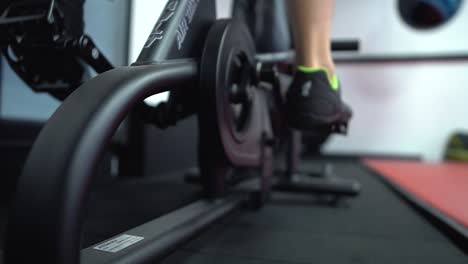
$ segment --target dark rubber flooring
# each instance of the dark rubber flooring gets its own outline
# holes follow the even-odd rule
[[[184,183],[183,176],[184,172],[178,172],[165,175],[162,177],[151,179],[127,180],[118,182],[111,185],[102,190],[98,190],[93,193],[89,203],[87,216],[84,223],[82,242],[82,249],[100,242],[134,227],[143,224],[201,198],[201,187]]]
[[[468,257],[447,238],[385,186],[377,178],[356,163],[343,162],[334,164],[337,175],[358,179],[363,185],[362,195],[336,207],[330,207],[309,196],[276,194],[271,202],[259,212],[241,212],[230,217],[168,258],[165,263],[329,263],[468,263]],[[304,168],[312,165],[305,163]]]
[[[344,201],[335,206],[321,202],[316,196],[274,194],[273,199],[260,211],[239,211],[226,218],[167,258],[163,263],[248,263],[364,263],[468,263],[468,257],[440,231],[358,163],[349,161],[335,161],[334,167],[338,176],[356,178],[362,183],[363,191],[358,198]],[[183,183],[179,173],[167,177],[148,180],[132,180],[116,183],[101,191],[95,192],[92,196],[84,228],[82,246],[87,247],[191,202],[199,197],[199,188]],[[312,162],[304,162],[303,169],[316,167]],[[3,238],[4,220],[0,220],[0,229]]]

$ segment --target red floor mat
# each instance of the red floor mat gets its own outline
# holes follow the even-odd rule
[[[413,194],[455,221],[468,228],[468,164],[460,163],[424,163],[416,161],[388,160],[382,160],[368,159],[363,162],[369,167],[399,186],[405,190]]]

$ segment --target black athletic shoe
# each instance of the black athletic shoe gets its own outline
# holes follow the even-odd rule
[[[303,130],[310,130],[320,128],[328,127],[333,131],[345,133],[348,122],[352,115],[351,109],[341,100],[341,89],[338,81],[335,75],[332,82],[330,82],[325,69],[318,69],[307,72],[296,70],[293,81],[287,93],[286,106],[286,113],[289,124],[292,128]]]

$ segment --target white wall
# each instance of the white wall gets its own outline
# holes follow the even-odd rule
[[[400,19],[397,8],[397,0],[335,0],[335,10],[333,20],[332,37],[338,38],[346,37],[357,38],[363,41],[361,47],[363,53],[369,54],[380,53],[390,54],[413,53],[449,52],[468,51],[468,38],[465,33],[468,22],[468,5],[463,4],[457,15],[446,24],[438,28],[426,31],[416,30],[409,27]]]
[[[349,152],[406,155],[421,155],[428,160],[437,160],[441,158],[449,134],[459,129],[468,131],[468,88],[464,86],[468,81],[468,61],[464,62],[449,62],[382,64],[348,64],[338,65],[337,71],[344,86],[344,98],[353,107],[355,115],[347,137],[334,136],[325,148],[327,152],[336,153]],[[332,34],[334,38],[343,37],[357,38],[361,40],[362,54],[419,54],[457,52],[468,52],[468,36],[465,32],[468,21],[468,6],[465,4],[453,20],[439,28],[428,31],[417,31],[406,26],[398,16],[395,0],[336,0]]]
[[[331,153],[360,153],[420,155],[429,160],[440,159],[448,134],[459,128],[468,130],[468,88],[464,87],[468,80],[468,60],[467,62],[439,63],[362,64],[339,64],[337,70],[344,87],[344,98],[355,110],[348,137],[334,136],[326,146],[325,151]],[[333,38],[358,38],[361,42],[361,54],[425,54],[433,52],[468,52],[468,35],[465,30],[468,23],[468,6],[464,5],[457,16],[447,24],[437,29],[423,32],[414,30],[406,26],[397,14],[396,0],[335,0],[335,9],[332,34]],[[139,51],[157,18],[154,14],[160,12],[166,1],[134,0],[133,30],[131,60],[135,60]],[[229,10],[230,0],[218,0],[218,9],[225,17]]]
[[[461,129],[468,131],[468,109],[467,105],[468,89],[464,84],[468,82],[468,63],[456,62],[452,63],[437,63],[427,64],[423,63],[380,65],[369,64],[365,65],[346,64],[338,66],[338,73],[344,86],[344,98],[353,107],[354,115],[348,137],[334,136],[326,146],[326,151],[334,153],[359,153],[420,155],[429,160],[437,160],[441,158],[448,135],[456,130]]]

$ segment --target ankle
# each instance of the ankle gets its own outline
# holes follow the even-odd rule
[[[302,65],[298,65],[296,70],[303,72],[303,73],[307,73],[324,72],[327,76],[327,78],[331,87],[335,90],[338,89],[339,84],[337,76],[334,73],[334,68],[320,66],[316,67],[310,67]]]
[[[335,67],[334,63],[329,63],[317,62],[305,63],[307,62],[298,64],[298,68],[309,69],[325,69],[328,73],[331,76],[335,75]]]

